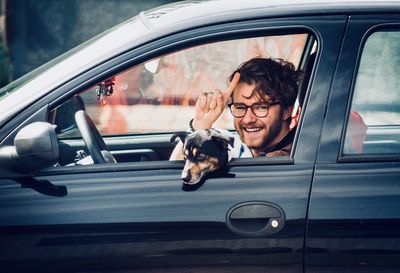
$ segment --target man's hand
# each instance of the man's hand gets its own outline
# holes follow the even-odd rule
[[[216,121],[223,111],[227,104],[229,98],[232,94],[240,79],[240,73],[235,73],[234,77],[225,91],[216,90],[212,92],[207,92],[200,95],[196,103],[195,110],[195,116],[192,124],[194,129],[198,130],[211,128],[213,123]]]

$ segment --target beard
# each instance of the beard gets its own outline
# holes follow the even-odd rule
[[[278,117],[274,121],[267,124],[259,120],[253,123],[244,124],[244,123],[235,124],[235,128],[239,135],[242,141],[252,150],[255,155],[268,152],[273,147],[281,140],[281,136],[284,126],[286,122],[283,118],[283,112],[282,110]]]

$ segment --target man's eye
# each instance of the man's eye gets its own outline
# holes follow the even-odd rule
[[[266,104],[256,104],[258,105],[254,105],[255,110],[260,111],[267,111],[268,109],[268,105]]]
[[[235,108],[238,110],[246,110],[246,107],[243,105],[235,105]]]

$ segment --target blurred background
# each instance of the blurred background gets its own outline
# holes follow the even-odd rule
[[[179,1],[177,0],[83,0],[0,0],[0,88],[57,56],[111,27],[138,14],[141,10],[147,10],[160,5]]]

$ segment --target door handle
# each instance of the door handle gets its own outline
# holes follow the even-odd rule
[[[285,215],[283,210],[277,205],[272,203],[259,201],[261,202],[248,202],[240,203],[232,207],[228,212],[226,218],[226,225],[231,231],[239,235],[252,237],[269,236],[276,233],[282,229],[285,223]]]

